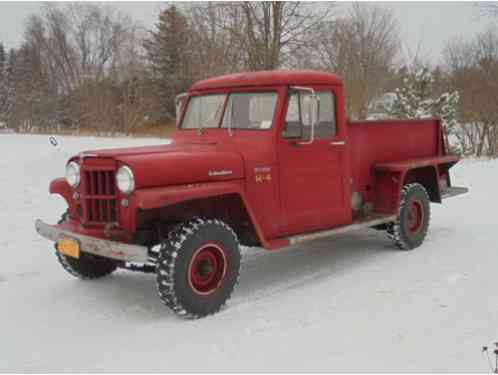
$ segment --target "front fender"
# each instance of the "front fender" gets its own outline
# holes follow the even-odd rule
[[[65,178],[58,178],[51,181],[49,186],[49,190],[50,194],[56,194],[60,195],[65,199],[69,206],[70,203],[71,205],[72,197],[72,190],[70,186],[67,182]]]
[[[72,216],[76,215],[77,207],[77,202],[73,198],[73,191],[71,187],[67,182],[65,178],[58,178],[51,181],[49,186],[49,190],[50,194],[56,194],[62,196],[67,203],[70,215]]]
[[[177,186],[153,188],[138,190],[134,193],[135,197],[135,207],[146,210],[164,207],[174,205],[182,202],[214,197],[230,194],[237,194],[240,198],[252,222],[260,241],[264,247],[270,248],[274,247],[266,238],[242,187],[241,182],[237,181],[228,181],[224,182],[202,183]]]

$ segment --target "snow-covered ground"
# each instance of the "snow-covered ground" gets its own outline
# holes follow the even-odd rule
[[[443,206],[433,205],[431,229],[425,244],[413,252],[397,251],[382,233],[370,230],[341,236],[272,253],[257,249],[245,250],[240,283],[226,309],[214,316],[194,321],[180,320],[159,302],[152,275],[119,271],[107,279],[85,282],[73,278],[62,270],[55,259],[52,244],[35,233],[33,222],[37,217],[54,223],[64,209],[63,199],[48,194],[48,182],[61,175],[68,156],[85,149],[158,143],[165,140],[58,137],[60,144],[54,148],[46,136],[0,135],[0,371],[38,370],[55,371],[243,371],[277,370],[382,371],[432,371],[473,372],[490,371],[480,347],[498,340],[498,228],[496,190],[498,175],[498,161],[465,161],[453,169],[454,183],[471,187],[471,194],[446,201]]]

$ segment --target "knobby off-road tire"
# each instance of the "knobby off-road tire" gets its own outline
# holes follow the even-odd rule
[[[157,263],[156,278],[159,295],[163,303],[177,314],[187,318],[198,318],[218,312],[229,299],[238,280],[240,269],[241,254],[237,235],[227,224],[217,219],[210,219],[196,218],[181,225],[171,232],[166,240],[162,242]]]
[[[420,183],[412,183],[404,186],[401,193],[399,214],[396,222],[392,223],[388,226],[388,234],[398,248],[405,250],[411,250],[416,248],[422,244],[426,236],[428,230],[430,219],[430,201],[429,196],[425,188]]]
[[[73,276],[80,279],[87,280],[95,279],[107,276],[114,272],[117,268],[117,263],[109,259],[82,252],[80,252],[80,258],[75,258],[64,255],[59,252],[57,248],[57,244],[55,244],[55,252],[59,262],[66,271]],[[59,224],[63,223],[68,218],[68,214],[66,211],[61,217],[58,223]]]

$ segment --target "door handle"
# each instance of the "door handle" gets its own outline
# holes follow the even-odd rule
[[[332,146],[344,146],[346,144],[345,141],[334,141],[330,143]]]

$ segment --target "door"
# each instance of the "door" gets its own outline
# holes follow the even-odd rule
[[[344,168],[342,164],[346,147],[345,142],[338,138],[335,95],[332,88],[326,89],[321,88],[316,90],[320,102],[318,119],[315,125],[313,142],[309,143],[311,135],[311,113],[306,109],[310,100],[310,94],[303,91],[290,91],[287,100],[287,110],[284,127],[279,140],[279,165],[280,191],[283,221],[282,225],[283,235],[288,235],[328,228],[347,223],[351,221],[351,213],[344,192]]]

